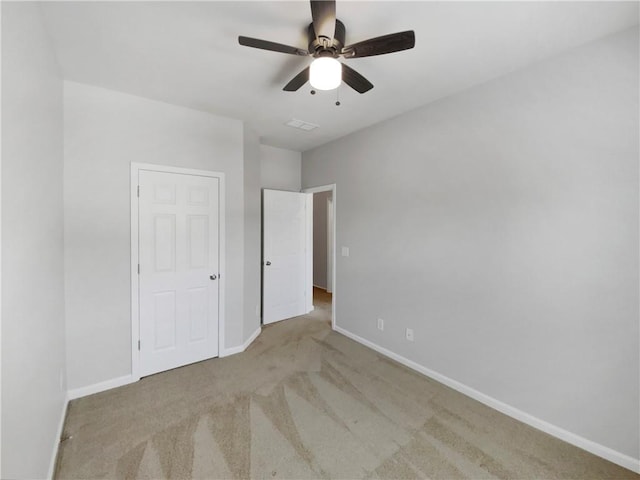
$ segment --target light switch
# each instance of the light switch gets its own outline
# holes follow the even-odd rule
[[[342,246],[341,249],[341,253],[343,257],[348,257],[349,255],[349,248],[344,246]]]

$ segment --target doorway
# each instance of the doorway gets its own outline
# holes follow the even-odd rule
[[[331,319],[332,328],[335,328],[335,244],[336,240],[335,229],[335,184],[304,189],[303,193],[311,193],[313,198],[313,305],[315,310],[325,311]]]

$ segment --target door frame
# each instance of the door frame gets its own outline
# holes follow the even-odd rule
[[[333,208],[332,250],[331,261],[332,263],[331,281],[332,285],[332,329],[335,330],[336,326],[336,297],[337,293],[336,272],[336,236],[337,224],[336,220],[337,212],[337,206],[336,183],[324,185],[300,189],[302,193],[309,193],[332,192]],[[313,262],[313,253],[311,250],[311,262]]]
[[[140,352],[138,348],[140,323],[139,275],[138,271],[139,259],[139,208],[138,185],[139,171],[144,170],[157,172],[217,178],[219,182],[218,200],[219,216],[218,244],[219,268],[218,339],[218,357],[224,356],[225,348],[225,283],[226,279],[225,260],[225,173],[219,172],[144,163],[131,162],[130,182],[131,256],[130,272],[131,276],[131,371],[132,381],[140,381]]]
[[[335,226],[334,221],[334,213],[333,196],[326,199],[327,209],[327,250],[327,291],[332,294],[333,290],[333,252],[334,248],[333,241],[333,231]]]

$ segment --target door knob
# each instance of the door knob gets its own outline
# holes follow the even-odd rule
[[[270,266],[271,264],[271,262],[270,261],[266,261],[266,266]]]
[[[215,280],[217,279],[217,275],[213,274],[214,275],[210,275],[210,280]]]

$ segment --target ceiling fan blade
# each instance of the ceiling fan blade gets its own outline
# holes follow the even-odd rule
[[[336,21],[336,7],[335,0],[310,0],[313,23],[313,27],[317,38],[321,36],[327,37],[330,40],[334,38]]]
[[[293,78],[283,89],[285,91],[296,91],[304,85],[309,79],[309,67],[307,67]]]
[[[406,31],[382,36],[370,39],[347,46],[342,49],[342,55],[346,58],[354,58],[378,55],[386,54],[413,48],[415,45],[415,36],[414,31]]]
[[[299,48],[277,43],[264,40],[241,36],[239,36],[238,39],[240,45],[261,49],[283,53],[304,56],[310,55],[307,51]]]
[[[356,71],[350,67],[343,63],[342,66],[342,80],[348,85],[359,93],[362,94],[372,89],[373,85],[364,77]]]

